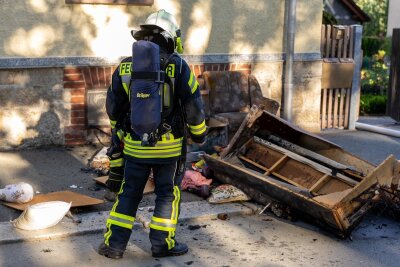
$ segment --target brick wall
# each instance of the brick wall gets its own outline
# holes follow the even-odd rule
[[[68,67],[64,68],[63,82],[64,90],[69,91],[70,95],[70,108],[71,112],[69,124],[65,126],[65,145],[77,145],[86,144],[88,137],[88,132],[89,128],[87,114],[88,115],[86,94],[89,90],[100,89],[106,89],[110,85],[112,72],[117,66],[111,66],[101,67]],[[189,64],[191,69],[198,78],[205,71],[241,71],[250,74],[251,72],[252,65],[248,63],[207,63],[203,64]],[[101,129],[107,131],[108,126],[100,126]]]

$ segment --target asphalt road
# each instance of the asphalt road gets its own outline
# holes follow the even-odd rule
[[[294,223],[286,220],[281,220],[269,214],[259,216],[233,217],[228,220],[209,220],[196,223],[201,227],[196,230],[189,230],[190,223],[178,225],[178,239],[190,245],[190,252],[182,257],[162,259],[153,259],[150,254],[150,244],[145,230],[139,229],[134,231],[124,258],[118,261],[107,259],[98,255],[95,250],[102,239],[102,234],[80,236],[59,239],[0,245],[0,266],[105,266],[253,266],[399,266],[400,258],[400,223],[373,213],[364,219],[352,235],[353,241],[338,239],[309,224],[299,221]],[[95,174],[83,172],[79,169],[86,167],[87,161],[98,148],[94,147],[77,147],[72,149],[56,148],[49,148],[41,150],[0,153],[0,185],[22,181],[27,181],[34,185],[36,191],[47,192],[54,190],[72,190],[70,186],[74,184],[79,187],[73,190],[101,198],[105,191],[91,191]],[[346,150],[377,165],[392,153],[400,160],[400,139],[383,135],[362,131],[329,130],[322,132],[321,136],[341,146]],[[0,221],[6,221],[15,218],[19,213],[0,206]],[[94,209],[107,209],[111,204],[107,203]],[[142,204],[148,206],[151,200],[150,196]],[[187,193],[187,201],[191,200],[191,195]]]
[[[379,218],[373,215],[365,219],[357,230],[353,231],[353,241],[339,239],[303,222],[294,223],[284,220],[280,220],[268,214],[258,216],[232,217],[227,220],[209,220],[193,223],[179,224],[177,232],[177,237],[179,241],[187,243],[190,248],[189,253],[183,256],[171,258],[155,259],[151,257],[147,231],[142,229],[134,230],[123,259],[117,260],[108,259],[96,253],[96,248],[102,240],[102,234],[80,236],[60,239],[30,242],[2,245],[0,249],[0,266],[27,266],[31,267],[40,266],[151,266],[155,267],[168,266],[313,266],[399,266],[400,228],[399,224],[384,218]]]

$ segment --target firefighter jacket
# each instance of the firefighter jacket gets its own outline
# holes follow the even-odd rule
[[[125,58],[119,65],[114,72],[112,76],[112,82],[107,92],[106,105],[106,110],[110,120],[111,127],[121,129],[125,132],[124,139],[124,157],[129,160],[148,163],[155,162],[159,163],[163,162],[167,163],[178,159],[181,155],[183,146],[186,146],[186,132],[188,132],[193,141],[199,143],[204,141],[206,133],[205,116],[198,83],[195,76],[186,62],[178,54],[173,54],[168,60],[165,69],[165,73],[170,78],[173,85],[172,96],[167,89],[167,83],[164,84],[164,108],[166,106],[172,110],[164,120],[164,122],[171,126],[171,130],[161,136],[155,146],[142,146],[140,138],[134,133],[129,124],[130,100],[130,94],[129,90],[131,81],[132,57]]]

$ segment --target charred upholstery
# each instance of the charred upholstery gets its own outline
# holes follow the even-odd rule
[[[229,122],[229,133],[235,133],[239,127],[252,105],[261,105],[266,110],[276,115],[280,105],[276,101],[263,97],[260,86],[255,76],[238,71],[205,71],[202,76],[199,82],[202,89],[202,93],[206,116],[207,118],[216,117],[216,118],[221,117],[226,118]]]

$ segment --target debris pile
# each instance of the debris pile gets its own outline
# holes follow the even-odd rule
[[[372,164],[349,153],[337,145],[305,131],[270,113],[257,107],[253,107],[230,142],[218,158],[207,155],[203,155],[207,165],[214,171],[215,179],[223,183],[234,185],[242,190],[254,200],[273,209],[278,213],[282,210],[286,213],[290,210],[305,217],[343,237],[347,237],[365,214],[372,208],[384,202],[394,214],[399,214],[400,199],[399,192],[400,163],[392,154],[377,167]],[[269,205],[277,202],[282,204],[284,209],[277,209],[277,205]]]

